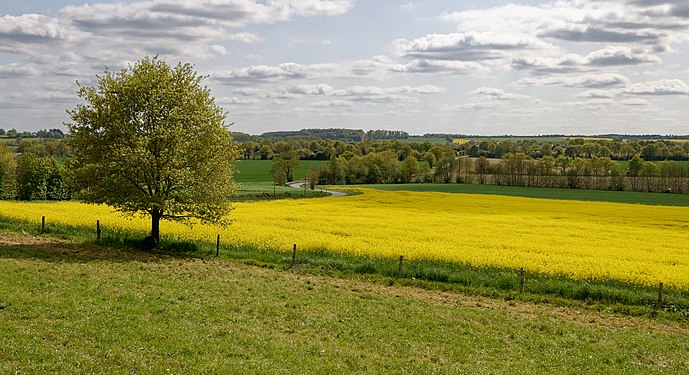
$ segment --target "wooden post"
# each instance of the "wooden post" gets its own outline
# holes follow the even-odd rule
[[[296,264],[296,257],[297,245],[295,244],[293,244],[293,248],[292,259],[291,266],[295,266]]]
[[[659,310],[662,308],[663,298],[663,283],[661,282],[659,283],[658,296],[656,305],[656,309]]]
[[[101,237],[101,233],[100,222],[101,221],[97,220],[97,226],[96,230],[97,240],[100,241]]]
[[[525,273],[524,268],[521,268],[520,271],[520,293],[522,293],[524,292],[525,280]]]
[[[41,229],[41,233],[44,233],[45,231],[45,216],[42,216],[42,222]]]
[[[403,273],[403,269],[404,257],[402,254],[399,259],[398,274],[398,278],[402,278]]]
[[[216,248],[216,257],[219,256],[220,240],[220,234],[217,235]]]

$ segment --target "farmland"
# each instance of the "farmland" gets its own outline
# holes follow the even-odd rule
[[[196,225],[193,229],[177,223],[163,223],[162,232],[168,236],[179,239],[212,243],[218,233],[231,244],[259,249],[289,251],[295,242],[306,251],[321,250],[358,256],[392,258],[403,255],[409,259],[422,259],[468,263],[475,266],[518,268],[523,267],[530,271],[582,280],[601,279],[617,280],[649,286],[660,282],[683,289],[689,288],[689,252],[684,244],[689,241],[689,234],[686,230],[689,209],[682,207],[653,206],[489,196],[483,195],[363,190],[363,194],[337,199],[321,199],[239,203],[232,214],[236,221],[227,229]],[[7,219],[36,222],[44,215],[51,224],[75,227],[91,227],[97,219],[110,231],[145,233],[150,222],[141,218],[125,219],[103,206],[89,206],[74,202],[38,203],[0,202],[0,214]]]

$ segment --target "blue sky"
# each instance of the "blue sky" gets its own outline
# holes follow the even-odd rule
[[[391,1],[363,0],[144,0],[121,2],[90,2],[58,0],[6,1],[0,2],[0,128],[30,130],[59,127],[68,120],[65,111],[77,105],[76,81],[89,86],[106,67],[118,70],[146,55],[159,55],[169,63],[190,62],[204,75],[217,103],[227,111],[233,130],[258,134],[268,131],[320,127],[405,130],[411,133],[518,134],[598,134],[609,133],[660,134],[689,134],[689,5],[676,1],[654,0],[451,1],[445,0]]]

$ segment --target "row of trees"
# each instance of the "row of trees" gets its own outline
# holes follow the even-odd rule
[[[456,176],[458,182],[520,186],[575,188],[607,190],[620,190],[681,193],[689,191],[687,177],[689,173],[686,166],[672,160],[667,160],[657,163],[644,161],[639,155],[634,156],[625,169],[622,164],[607,157],[573,158],[566,156],[553,157],[547,156],[537,159],[532,158],[522,153],[506,155],[498,161],[489,160],[484,157],[459,159]]]
[[[26,131],[19,132],[15,129],[10,129],[9,131],[5,131],[5,129],[0,128],[0,136],[5,136],[9,138],[39,138],[58,139],[62,139],[66,137],[63,131],[59,129],[48,129],[50,130],[43,129],[36,132],[32,132]]]
[[[457,150],[463,155],[474,157],[500,158],[505,155],[510,154],[522,153],[533,158],[548,156],[557,157],[562,156],[587,158],[598,157],[608,157],[615,160],[629,160],[635,155],[639,155],[646,160],[689,160],[689,142],[683,141],[659,140],[632,140],[592,139],[577,138],[564,142],[559,143],[545,142],[537,142],[533,140],[526,140],[517,142],[484,140],[485,141],[471,141],[457,146]]]
[[[0,199],[38,200],[65,200],[71,198],[71,191],[63,169],[53,157],[41,157],[29,152],[17,156],[8,146],[0,146]]]
[[[607,157],[614,160],[629,160],[635,155],[639,155],[645,160],[651,161],[672,160],[689,160],[689,142],[682,141],[636,140],[574,139],[557,143],[526,140],[515,142],[507,140],[499,141],[488,140],[467,142],[462,144],[440,145],[427,142],[404,142],[397,140],[382,140],[368,139],[358,142],[350,142],[335,140],[325,140],[309,138],[296,138],[277,140],[265,139],[243,140],[239,145],[242,159],[272,159],[275,155],[294,150],[300,160],[329,160],[334,157],[344,156],[348,159],[354,156],[364,156],[368,154],[389,150],[395,152],[401,161],[410,156],[421,159],[426,152],[435,147],[454,149],[459,156],[501,158],[506,155],[520,153],[535,159],[548,156],[556,158],[563,156],[577,158]],[[380,131],[380,138],[387,135]]]
[[[572,188],[580,189],[619,190],[680,193],[689,192],[689,167],[672,160],[665,160],[658,163],[646,161],[636,154],[626,166],[608,157],[574,158],[568,156],[533,158],[523,153],[506,154],[500,159],[457,157],[453,149],[442,147],[435,147],[419,157],[408,156],[400,160],[399,155],[390,150],[348,157],[344,155],[332,158],[326,165],[313,167],[309,172],[308,179],[312,187],[318,184],[382,184],[431,182],[493,184],[515,186]],[[283,184],[293,179],[293,172],[299,164],[298,156],[293,150],[275,157],[272,171],[278,184]]]

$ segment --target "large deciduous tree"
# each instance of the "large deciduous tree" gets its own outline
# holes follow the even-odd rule
[[[202,85],[203,78],[188,64],[178,64],[173,68],[157,57],[147,57],[116,73],[107,69],[104,74],[97,76],[99,83],[95,87],[79,86],[78,95],[84,102],[68,112],[73,122],[67,124],[71,133],[70,143],[76,150],[69,168],[81,196],[87,202],[113,206],[116,210],[129,214],[140,213],[151,217],[151,235],[157,242],[160,237],[160,219],[178,220],[188,223],[193,219],[205,223],[228,224],[228,214],[232,207],[228,199],[236,190],[230,162],[236,159],[238,153],[225,124],[225,114],[215,103],[207,87]]]

